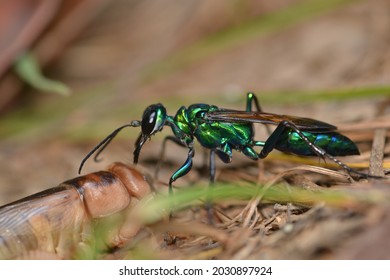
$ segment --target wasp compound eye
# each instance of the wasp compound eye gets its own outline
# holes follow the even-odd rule
[[[144,135],[152,135],[157,132],[161,130],[164,124],[166,117],[166,110],[163,106],[162,104],[154,104],[145,109],[143,116],[142,121],[141,127],[143,136]]]

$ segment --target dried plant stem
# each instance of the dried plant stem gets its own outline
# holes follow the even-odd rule
[[[371,175],[378,176],[384,176],[384,173],[382,163],[383,161],[385,144],[386,136],[387,129],[383,128],[380,128],[375,130],[370,160],[370,167],[369,172]]]

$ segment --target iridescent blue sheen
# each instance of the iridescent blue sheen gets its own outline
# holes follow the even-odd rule
[[[337,132],[331,131],[329,132],[301,132],[306,136],[310,142],[319,147],[323,149],[329,154],[333,156],[359,155],[359,151],[355,143],[345,136]],[[315,156],[317,155],[300,136],[296,132],[291,129],[287,129],[279,139],[275,145],[275,149],[285,152],[292,153],[299,155],[306,156]]]

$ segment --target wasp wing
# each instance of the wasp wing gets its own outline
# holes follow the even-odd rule
[[[217,111],[207,112],[206,119],[210,121],[230,122],[247,123],[256,123],[277,125],[283,121],[287,121],[291,122],[301,129],[305,131],[312,132],[320,132],[333,131],[337,129],[337,127],[333,125],[324,122],[309,118],[299,117],[287,115],[282,115],[270,113],[260,112],[254,112],[242,111],[228,110],[222,109]]]

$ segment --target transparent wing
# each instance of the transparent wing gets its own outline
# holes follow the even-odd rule
[[[251,112],[245,111],[225,110],[223,109],[221,110],[207,113],[206,119],[211,121],[234,122],[253,123],[270,124],[277,125],[283,121],[288,121],[293,123],[299,128],[305,131],[313,131],[318,132],[323,131],[332,131],[337,129],[337,127],[333,125],[324,122],[309,118],[299,117],[287,115],[283,115],[261,112]]]

